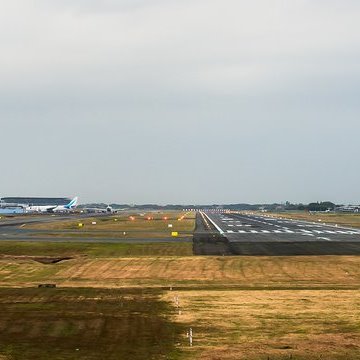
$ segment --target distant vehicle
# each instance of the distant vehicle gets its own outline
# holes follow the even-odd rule
[[[35,206],[31,206],[31,205],[26,207],[25,210],[28,213],[46,213],[65,212],[69,212],[75,209],[77,205],[78,199],[78,197],[74,197],[68,204],[64,205],[55,205]]]
[[[325,210],[323,210],[309,211],[310,216],[311,215],[313,214],[326,213],[332,213],[334,210],[330,208],[329,208]]]
[[[336,211],[343,212],[349,212],[358,213],[360,209],[360,205],[356,206],[357,205],[346,205],[348,206],[343,206],[336,208]]]

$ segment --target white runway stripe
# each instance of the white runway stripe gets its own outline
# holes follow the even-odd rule
[[[321,230],[305,231],[294,231],[286,229],[278,230],[260,230],[262,229],[256,230],[240,230],[235,229],[237,230],[226,230],[226,232],[232,234],[236,233],[245,234],[284,234],[305,235],[309,235],[313,236],[317,234],[332,234],[337,235],[335,234],[350,235],[360,235],[360,232],[352,231],[339,231],[341,230],[335,231],[327,230],[319,231]]]

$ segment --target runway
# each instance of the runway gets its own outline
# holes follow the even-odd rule
[[[231,213],[209,213],[204,214],[213,227],[228,241],[229,252],[232,254],[245,255],[317,255],[321,254],[328,255],[332,254],[355,255],[360,254],[360,229],[346,228],[338,226],[329,225],[317,222],[309,222],[271,217],[266,215],[250,215]]]

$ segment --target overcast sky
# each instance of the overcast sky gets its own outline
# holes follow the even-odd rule
[[[80,202],[155,203],[218,203],[333,200],[339,203],[360,203],[360,142],[360,2],[352,0],[105,0],[0,0],[0,131],[1,157],[0,196],[80,196]]]

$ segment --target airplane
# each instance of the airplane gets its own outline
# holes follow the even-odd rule
[[[78,198],[79,197],[74,197],[68,204],[64,205],[56,205],[36,206],[27,206],[25,209],[26,212],[48,213],[61,212],[67,212],[71,211],[77,206]]]
[[[126,208],[114,209],[109,205],[103,208],[85,208],[81,209],[85,212],[90,213],[105,213],[109,214],[118,213],[119,211],[126,210]]]
[[[51,211],[55,212],[67,212],[71,211],[75,208],[77,207],[78,199],[77,195],[76,197],[71,200],[68,204],[64,205],[60,205],[56,207]]]
[[[356,213],[359,212],[360,206],[360,205],[356,206],[357,205],[344,205],[346,206],[341,206],[336,208],[335,210],[337,211],[344,212],[352,212]]]

